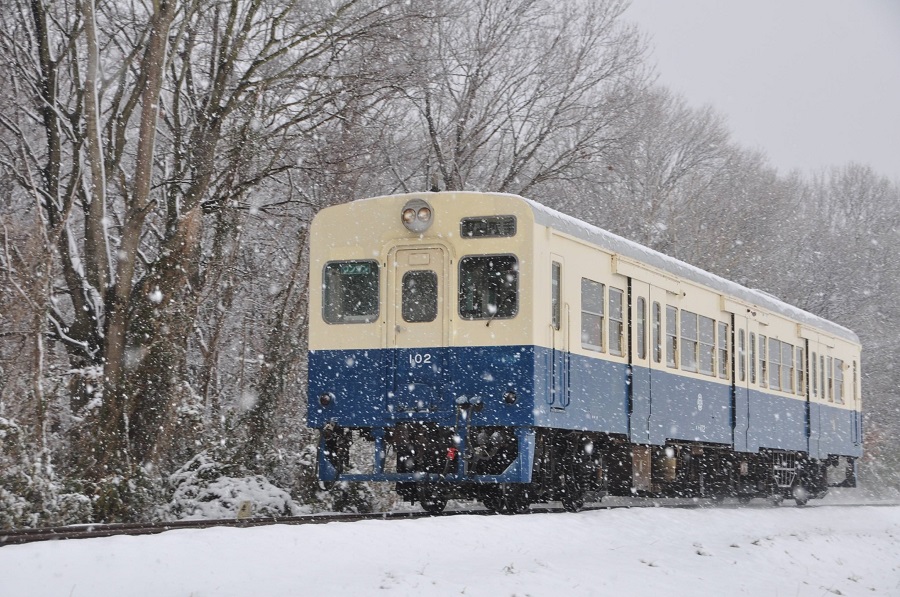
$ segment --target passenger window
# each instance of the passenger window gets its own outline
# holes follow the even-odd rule
[[[766,387],[767,383],[767,365],[766,352],[767,338],[763,335],[759,335],[759,352],[760,366],[759,385],[762,387]]]
[[[819,366],[820,364],[820,379],[821,397],[823,401],[830,400],[828,396],[828,389],[826,385],[825,358],[823,355],[820,355]]]
[[[728,334],[729,328],[728,324],[719,321],[718,326],[718,367],[719,377],[723,379],[728,379],[729,375],[729,367]]]
[[[603,350],[602,334],[604,323],[604,285],[582,277],[581,286],[581,299],[582,309],[581,330],[582,348],[599,352]]]
[[[683,310],[681,311],[680,328],[681,348],[680,352],[681,366],[682,370],[694,372],[698,371],[697,361],[698,345],[697,328],[697,314]]]
[[[699,358],[698,363],[700,372],[709,375],[714,375],[715,339],[715,321],[709,317],[699,316],[698,322],[699,330]]]
[[[645,299],[642,297],[638,297],[636,309],[637,329],[637,358],[642,360],[646,358],[646,314]]]
[[[853,376],[852,380],[853,386],[853,394],[854,406],[858,408],[859,403],[858,382],[859,384],[858,375],[858,368],[857,361],[853,360]]]
[[[844,404],[844,394],[843,361],[840,359],[835,359],[834,364],[834,376],[835,380],[834,384],[835,390],[835,403],[840,404]]]
[[[827,396],[828,402],[834,402],[834,389],[833,366],[833,357],[827,357],[827,368],[826,372],[827,384]]]
[[[559,331],[561,324],[561,264],[557,262],[552,262],[551,285],[551,322],[554,329]]]
[[[806,393],[805,381],[804,350],[801,346],[796,348],[797,374],[796,388],[798,394],[803,395]]]
[[[781,358],[782,364],[781,387],[783,391],[790,392],[794,392],[793,382],[794,378],[793,345],[781,342],[782,360]]]
[[[811,359],[811,392],[814,399],[818,398],[818,383],[817,374],[818,370],[817,363],[817,353],[813,352]]]
[[[511,255],[495,255],[491,256],[472,256],[461,258],[459,268],[459,314],[464,319],[503,319],[515,317],[518,309],[518,263],[516,257]]]
[[[326,263],[323,273],[323,319],[328,323],[334,324],[351,323],[369,323],[377,320],[379,316],[379,269],[376,261],[340,261]]]
[[[623,291],[615,288],[609,288],[609,346],[610,354],[621,356],[623,355],[623,333],[624,329],[623,308],[623,299],[624,295]]]
[[[667,366],[673,368],[677,368],[677,308],[667,304],[666,313],[666,322]]]
[[[768,383],[770,388],[776,390],[781,389],[780,383],[781,367],[781,356],[780,343],[777,339],[770,338],[768,342],[768,364],[769,370]]]
[[[652,342],[654,355],[653,360],[657,363],[661,363],[662,354],[661,337],[661,307],[659,302],[653,302],[652,319]]]
[[[738,359],[739,381],[743,382],[746,381],[746,337],[745,330],[741,329],[738,333]]]
[[[409,271],[404,274],[402,281],[402,303],[401,310],[404,321],[412,323],[419,322],[429,322],[434,321],[437,315],[438,293],[437,274],[430,270],[418,270],[416,271]]]
[[[750,383],[756,384],[757,380],[756,375],[757,366],[756,355],[756,338],[755,333],[749,333],[749,346],[750,352],[749,356],[750,372]]]

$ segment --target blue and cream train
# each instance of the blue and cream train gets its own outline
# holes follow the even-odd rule
[[[860,343],[848,329],[520,197],[502,194],[448,192],[389,196],[360,200],[320,210],[311,227],[308,425],[321,431],[317,471],[321,481],[391,481],[405,499],[420,502],[427,511],[441,511],[449,498],[475,498],[496,512],[518,512],[535,502],[559,500],[571,511],[603,494],[795,499],[799,503],[824,495],[830,485],[856,485],[856,462],[862,451]]]

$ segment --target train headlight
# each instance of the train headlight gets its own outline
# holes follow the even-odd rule
[[[404,226],[412,232],[421,233],[427,230],[430,226],[433,220],[433,211],[430,205],[422,199],[417,199],[419,198],[408,201],[401,212],[401,220]]]
[[[319,396],[319,400],[320,404],[323,408],[329,406],[333,401],[333,395],[329,393],[324,393]]]

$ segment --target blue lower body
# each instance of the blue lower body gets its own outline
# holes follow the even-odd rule
[[[707,380],[683,376],[675,369],[630,368],[622,363],[533,346],[495,346],[418,349],[386,349],[310,351],[308,426],[323,429],[327,425],[366,430],[373,439],[372,473],[348,474],[339,471],[325,453],[324,434],[319,459],[320,479],[414,482],[487,483],[530,482],[537,428],[575,430],[621,436],[637,444],[663,445],[669,441],[699,442],[726,445],[740,452],[757,452],[762,449],[808,452],[812,458],[861,455],[861,424],[859,413],[761,392],[737,389],[712,377]],[[504,472],[488,475],[471,474],[463,457],[442,474],[387,472],[384,460],[386,434],[403,423],[423,423],[451,429],[457,451],[466,455],[472,430],[488,427],[513,428],[519,453]]]

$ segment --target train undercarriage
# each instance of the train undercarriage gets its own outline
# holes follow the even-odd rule
[[[381,435],[370,429],[345,429],[332,426],[323,431],[321,450],[339,479],[395,481],[398,494],[406,501],[420,503],[424,510],[438,514],[451,499],[478,499],[488,510],[509,515],[526,511],[531,504],[559,501],[568,511],[577,511],[587,502],[597,502],[606,496],[736,499],[745,502],[761,497],[777,503],[792,498],[799,506],[825,495],[832,486],[856,487],[855,461],[851,458],[832,456],[824,460],[810,459],[805,453],[768,450],[751,453],[734,452],[730,446],[676,441],[662,446],[631,444],[626,438],[613,435],[553,429],[533,429],[533,461],[528,482],[505,482],[504,475],[521,457],[522,434],[509,427],[485,427],[469,429],[464,440],[451,428],[430,423],[412,422],[385,429]],[[371,468],[373,446],[376,471]]]

